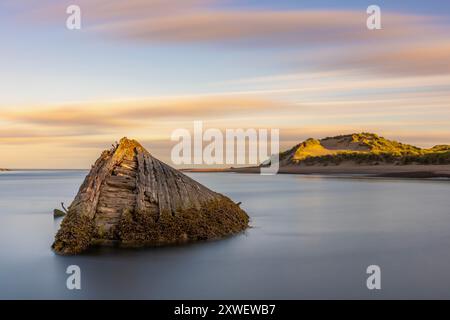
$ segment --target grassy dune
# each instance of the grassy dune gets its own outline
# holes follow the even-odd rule
[[[429,149],[424,149],[411,145],[389,140],[372,133],[357,133],[359,134],[344,135],[332,137],[328,137],[320,140],[313,139],[309,139],[280,154],[280,163],[282,166],[297,165],[338,165],[342,164],[369,165],[392,164],[398,165],[419,164],[433,164],[437,165],[450,164],[450,145],[439,145]]]

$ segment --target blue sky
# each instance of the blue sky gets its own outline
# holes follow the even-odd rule
[[[281,128],[284,147],[305,138],[361,131],[374,131],[385,136],[424,146],[450,142],[449,124],[450,76],[449,3],[444,1],[349,1],[183,0],[124,1],[114,0],[46,1],[8,0],[0,3],[0,36],[3,44],[0,53],[0,144],[8,153],[0,167],[86,167],[103,147],[127,134],[147,142],[163,159],[168,153],[170,132],[178,127],[190,127],[193,120],[202,120],[221,129],[235,126]],[[65,28],[65,6],[75,3],[82,8],[82,31],[72,31]],[[381,6],[383,31],[368,31],[365,26],[366,9],[371,3]],[[93,118],[105,116],[105,112],[122,117],[132,106],[149,116],[137,119],[128,114],[122,126],[114,121],[91,124]],[[32,161],[19,160],[23,147],[40,149],[42,154]],[[68,155],[55,160],[46,157],[46,151],[55,148]],[[184,113],[185,108],[194,110],[191,117]],[[77,160],[73,160],[73,154],[84,154]]]
[[[243,77],[262,76],[289,68],[275,60],[270,64],[263,62],[266,55],[269,60],[272,52],[293,50],[292,48],[248,47],[214,44],[181,44],[136,43],[132,41],[122,43],[109,39],[99,38],[88,31],[72,32],[64,28],[64,14],[58,17],[59,23],[51,23],[39,22],[27,23],[15,18],[7,10],[4,4],[0,14],[0,33],[3,43],[2,58],[0,64],[4,80],[1,84],[3,103],[19,103],[54,102],[100,98],[121,97],[146,96],[150,94],[161,95],[177,93],[181,94],[203,92],[205,84]],[[212,4],[219,7],[232,8],[291,10],[296,9],[349,9],[364,10],[371,1],[295,1],[241,0]],[[450,3],[443,1],[376,1],[384,11],[396,10],[403,13],[429,13],[441,15],[450,9]],[[85,81],[89,74],[89,86],[80,86],[79,83]],[[26,14],[27,10],[20,10],[19,15]],[[19,94],[17,89],[27,89]],[[49,86],[53,86],[56,90],[48,90]],[[31,6],[30,13],[36,8]],[[300,43],[295,48],[302,48]]]

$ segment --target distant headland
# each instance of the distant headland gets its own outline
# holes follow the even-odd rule
[[[373,133],[356,133],[354,134],[342,135],[320,139],[310,138],[279,154],[279,173],[318,174],[361,174],[384,177],[427,178],[445,177],[450,179],[450,145],[439,145],[426,149],[383,138]],[[271,164],[267,162],[255,167],[233,168],[218,170],[199,169],[185,170],[198,172],[213,171],[219,171],[245,173],[260,173],[260,168]]]

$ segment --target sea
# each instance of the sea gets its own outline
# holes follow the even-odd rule
[[[265,176],[254,174],[218,173],[187,173],[191,177],[215,191],[225,194],[241,205],[251,218],[249,229],[242,233],[222,240],[156,248],[126,249],[108,247],[94,248],[79,256],[58,256],[50,248],[62,218],[54,219],[52,210],[71,203],[88,171],[51,171],[16,171],[0,173],[0,299],[433,299],[450,299],[450,181],[365,178],[358,176],[285,175]],[[79,290],[70,286],[71,266],[79,267]],[[374,289],[374,275],[378,284]]]

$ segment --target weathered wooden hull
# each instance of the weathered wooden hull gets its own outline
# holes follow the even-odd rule
[[[62,254],[76,254],[86,250],[92,243],[117,243],[128,246],[140,246],[173,244],[199,240],[216,239],[242,231],[248,227],[248,216],[242,209],[228,198],[209,189],[153,157],[136,141],[123,138],[119,145],[108,151],[104,151],[87,176],[61,225],[54,242],[53,247],[56,252]]]

